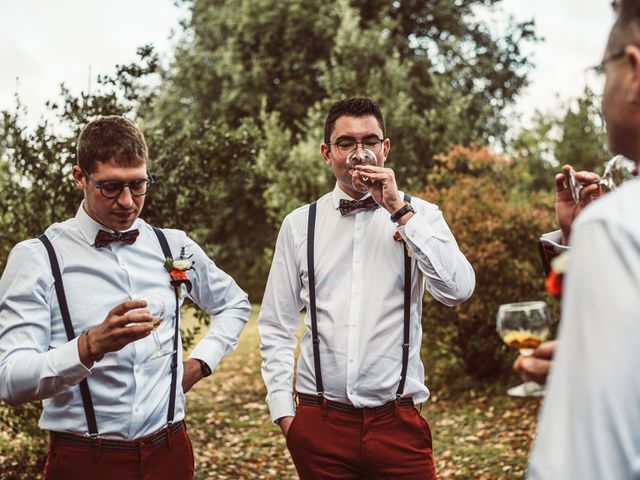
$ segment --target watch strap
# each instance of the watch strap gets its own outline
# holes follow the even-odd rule
[[[390,220],[395,223],[396,222],[403,216],[408,213],[411,212],[415,213],[415,209],[413,207],[410,203],[406,203],[404,206],[395,212],[390,216]]]
[[[212,370],[211,369],[206,362],[200,359],[195,359],[199,361],[201,368],[201,370],[203,377],[207,377],[211,375],[212,374]]]

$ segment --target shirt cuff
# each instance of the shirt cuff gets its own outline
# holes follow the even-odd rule
[[[209,341],[208,343],[206,338],[200,341],[193,349],[187,358],[201,360],[205,362],[213,372],[217,367],[222,358],[223,355],[216,353],[215,347]]]
[[[76,385],[90,375],[91,371],[81,362],[78,347],[78,337],[52,351],[51,360],[51,369],[55,372],[63,379],[65,384],[70,385]]]
[[[291,392],[280,391],[269,395],[267,400],[273,423],[278,419],[287,416],[295,416],[295,403],[293,393]]]

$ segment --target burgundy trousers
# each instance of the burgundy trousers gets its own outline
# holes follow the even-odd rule
[[[48,456],[44,470],[43,480],[194,480],[194,459],[192,447],[185,426],[177,430],[167,431],[167,429],[132,442],[102,440],[98,445],[86,437],[66,434],[51,433]]]
[[[287,436],[287,445],[300,478],[304,480],[390,480],[437,480],[433,457],[431,433],[427,422],[413,406],[395,406],[380,413],[368,408],[349,412],[325,407],[300,403]]]

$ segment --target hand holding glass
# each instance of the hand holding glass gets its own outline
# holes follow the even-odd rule
[[[636,173],[635,163],[631,160],[621,155],[617,155],[608,161],[605,166],[603,175],[594,183],[598,184],[604,193],[614,190],[626,181],[634,177]],[[575,171],[572,167],[567,177],[567,183],[575,202],[579,204],[580,198],[580,192],[585,185],[577,179]]]
[[[153,326],[152,335],[156,345],[156,349],[143,363],[174,353],[174,350],[167,350],[163,349],[157,332],[157,329],[164,319],[166,311],[165,303],[163,297],[160,295],[151,295],[144,298],[147,303],[146,307],[141,308],[137,311],[146,311],[153,317],[152,324]]]
[[[551,324],[550,317],[546,303],[541,301],[533,301],[505,304],[500,306],[497,315],[497,330],[499,335],[508,346],[518,351],[522,356],[531,356],[534,350],[545,340],[549,337]],[[542,396],[544,391],[542,387],[534,382],[526,382],[521,385],[509,389],[507,393],[512,396]]]

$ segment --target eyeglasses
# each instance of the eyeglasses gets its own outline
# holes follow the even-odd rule
[[[83,169],[82,171],[89,181],[93,184],[95,188],[99,189],[103,196],[110,199],[117,198],[121,193],[125,187],[128,187],[132,196],[143,196],[147,193],[149,186],[155,182],[153,175],[147,171],[147,178],[135,180],[130,182],[123,182],[112,180],[108,180],[101,182],[95,181],[87,171]]]
[[[374,136],[365,139],[361,141],[357,141],[353,139],[346,138],[337,140],[336,142],[330,142],[326,145],[335,145],[341,154],[345,155],[356,149],[357,149],[358,144],[365,148],[377,153],[381,151],[384,140]]]
[[[625,56],[626,49],[622,49],[622,50],[607,56],[603,59],[601,63],[591,68],[598,74],[604,74],[605,64],[621,59]]]

